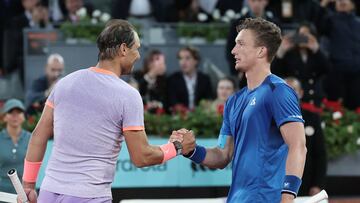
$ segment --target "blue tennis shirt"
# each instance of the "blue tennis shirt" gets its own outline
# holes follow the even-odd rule
[[[224,118],[220,134],[233,136],[234,140],[234,152],[232,164],[232,182],[228,197],[228,202],[240,202],[244,203],[251,202],[280,202],[281,198],[281,191],[285,174],[285,168],[288,148],[284,141],[280,132],[280,126],[288,122],[304,122],[302,118],[297,96],[293,89],[286,84],[284,80],[275,75],[271,74],[265,79],[261,85],[251,91],[246,87],[230,97],[226,103],[224,111]]]

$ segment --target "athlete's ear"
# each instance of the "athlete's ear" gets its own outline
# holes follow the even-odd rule
[[[124,43],[123,42],[120,46],[119,50],[119,54],[122,56],[125,56],[127,51],[127,45]]]
[[[259,58],[263,58],[266,57],[267,53],[267,48],[263,46],[259,47],[258,53],[257,53]]]

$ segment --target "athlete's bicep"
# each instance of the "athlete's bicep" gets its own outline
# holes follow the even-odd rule
[[[303,146],[306,142],[305,134],[304,129],[304,124],[301,122],[289,122],[284,124],[280,127],[280,131],[283,138],[285,142],[289,147],[296,146]]]

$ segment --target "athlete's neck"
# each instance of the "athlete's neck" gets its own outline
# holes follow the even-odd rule
[[[271,74],[270,69],[270,64],[265,64],[262,66],[254,66],[254,68],[250,70],[245,73],[246,76],[248,89],[252,90],[259,86],[264,81],[267,76]]]
[[[99,61],[97,65],[95,66],[98,68],[104,69],[110,71],[114,73],[118,76],[120,77],[121,75],[121,71],[120,64],[115,60],[102,60],[104,61]]]

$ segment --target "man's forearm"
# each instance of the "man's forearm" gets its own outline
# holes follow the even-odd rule
[[[222,169],[226,167],[230,162],[231,161],[231,157],[229,156],[220,149],[216,147],[217,148],[207,148],[206,151],[206,156],[202,164],[210,168],[217,168]]]
[[[42,161],[43,158],[46,150],[47,144],[48,139],[45,139],[39,135],[38,134],[36,128],[33,133],[29,142],[28,148],[26,156],[26,160],[32,162],[38,162]]]
[[[286,166],[286,175],[293,175],[298,177],[301,178],[303,174],[305,163],[306,158],[306,154],[307,150],[305,145],[298,144],[300,145],[293,146],[289,146],[288,157],[287,155]]]

